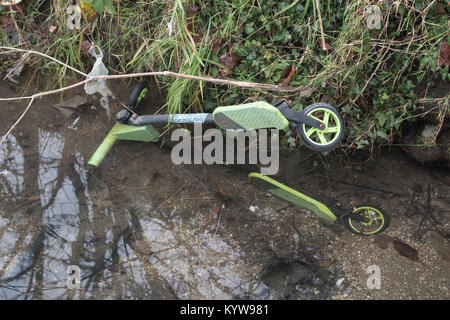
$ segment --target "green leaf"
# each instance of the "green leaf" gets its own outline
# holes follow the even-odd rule
[[[384,127],[384,125],[388,119],[388,118],[385,113],[376,113],[374,117],[378,120],[379,125],[379,129],[380,128]]]
[[[103,0],[95,0],[92,5],[93,9],[99,14],[101,15],[103,13],[105,6]]]
[[[244,29],[245,33],[248,35],[252,34],[255,31],[254,26],[254,22],[250,22],[250,23],[245,24]]]
[[[109,14],[113,14],[115,13],[115,9],[112,3],[108,0],[104,0],[104,5],[106,10]]]
[[[387,136],[385,132],[381,130],[377,130],[377,136],[382,138],[385,139],[387,138]]]

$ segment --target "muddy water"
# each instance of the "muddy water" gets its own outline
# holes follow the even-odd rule
[[[342,254],[347,248],[345,244],[366,241],[348,233],[340,224],[331,225],[318,220],[308,212],[291,206],[248,183],[246,168],[199,165],[174,166],[170,159],[170,148],[151,143],[119,142],[106,157],[100,168],[94,170],[86,167],[87,160],[113,124],[100,107],[83,106],[69,118],[50,106],[61,101],[53,96],[37,102],[26,117],[0,148],[0,299],[321,299],[347,297],[361,298],[353,284],[361,279],[337,288],[336,281],[341,278],[352,279],[351,266],[360,264],[359,258]],[[303,150],[282,155],[280,178],[292,186],[349,206],[357,199],[380,203],[393,214],[393,231],[402,230],[405,211],[411,203],[419,201],[408,190],[425,186],[425,181],[433,183],[438,208],[445,213],[448,191],[445,173],[436,179],[424,169],[412,163],[399,152],[390,153],[377,160],[363,163],[341,157],[325,157]],[[25,103],[3,104],[1,108],[0,128],[3,135],[23,109]],[[437,287],[436,297],[448,295],[448,275],[438,279],[431,277],[429,288]],[[113,89],[120,100],[126,101],[128,91],[115,82]],[[144,111],[150,112],[158,107],[158,96],[155,92]],[[18,94],[5,83],[1,85],[1,97]],[[440,255],[431,257],[429,264],[447,263]],[[448,226],[448,215],[439,217],[445,231]],[[372,239],[362,244],[377,250]],[[70,289],[78,276],[80,289]],[[401,170],[418,173],[408,177]],[[113,113],[119,109],[118,104],[112,104]],[[79,277],[76,273],[69,276],[70,270],[79,270]],[[420,216],[411,219],[413,227]],[[358,187],[358,183],[372,188]]]

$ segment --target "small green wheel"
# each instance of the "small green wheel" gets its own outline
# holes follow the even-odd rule
[[[324,152],[332,150],[339,144],[343,137],[344,131],[344,123],[338,111],[331,105],[324,103],[316,103],[306,107],[303,111],[307,116],[315,119],[325,124],[325,128],[323,129],[314,128],[302,123],[297,125],[297,131],[301,141],[308,148],[318,152]]]
[[[355,234],[368,236],[373,235],[379,233],[383,231],[389,226],[390,222],[390,217],[380,209],[375,207],[369,206],[362,206],[354,209],[350,215],[343,217],[343,221],[348,230]]]

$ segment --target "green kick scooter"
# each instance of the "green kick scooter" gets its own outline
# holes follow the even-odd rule
[[[145,82],[140,82],[132,91],[126,108],[116,114],[116,123],[91,158],[88,163],[97,167],[117,140],[151,141],[156,142],[161,135],[152,125],[165,125],[169,123],[184,124],[196,123],[209,124],[214,124],[225,130],[244,130],[274,128],[281,130],[287,128],[290,122],[295,123],[299,138],[306,147],[318,152],[325,152],[334,149],[342,140],[344,129],[343,120],[335,108],[325,103],[318,103],[307,106],[301,113],[291,109],[289,102],[283,100],[270,104],[264,101],[260,101],[238,105],[217,107],[213,113],[173,114],[142,115],[138,116],[134,111],[146,94],[148,89]]]
[[[217,107],[213,113],[141,115],[137,116],[135,112],[136,108],[145,96],[148,90],[145,82],[140,82],[132,91],[126,108],[116,114],[116,123],[91,158],[88,163],[97,167],[117,140],[149,141],[156,142],[161,135],[152,125],[165,125],[169,123],[187,124],[192,123],[214,124],[225,130],[244,130],[270,128],[283,129],[287,128],[290,122],[295,123],[298,135],[303,144],[310,149],[319,152],[329,151],[335,148],[340,142],[343,136],[344,128],[343,120],[335,108],[325,103],[318,103],[308,106],[301,112],[290,109],[289,103],[283,99],[272,104],[263,101],[231,106]],[[333,222],[341,220],[351,232],[361,235],[373,235],[386,229],[390,221],[390,217],[379,209],[369,206],[363,206],[347,210],[336,208],[331,209],[324,204],[312,198],[266,176],[254,172],[249,174],[249,179],[275,195],[294,204],[312,211],[321,218]]]

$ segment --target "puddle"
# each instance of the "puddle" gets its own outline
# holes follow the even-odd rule
[[[0,186],[2,204],[0,208],[0,299],[230,299],[234,298],[267,299],[280,298],[279,294],[264,283],[262,277],[269,263],[274,261],[273,255],[267,254],[265,247],[257,243],[249,251],[224,223],[218,225],[220,203],[211,190],[204,190],[206,184],[196,182],[208,177],[208,173],[189,173],[190,169],[173,169],[168,152],[155,145],[146,145],[148,156],[138,158],[130,157],[140,147],[133,142],[116,146],[99,169],[92,173],[86,169],[87,159],[110,127],[101,109],[88,108],[73,118],[66,119],[54,109],[46,120],[41,117],[57,97],[37,102],[25,119],[0,147]],[[79,270],[80,290],[69,289],[76,282],[70,282],[76,275],[69,275],[72,270]],[[224,216],[232,215],[235,208],[222,208]],[[0,125],[3,133],[12,123],[4,120]],[[14,108],[5,106],[10,119],[14,119]],[[171,199],[171,195],[182,185],[186,187]],[[233,178],[235,183],[240,183],[245,175]]]

